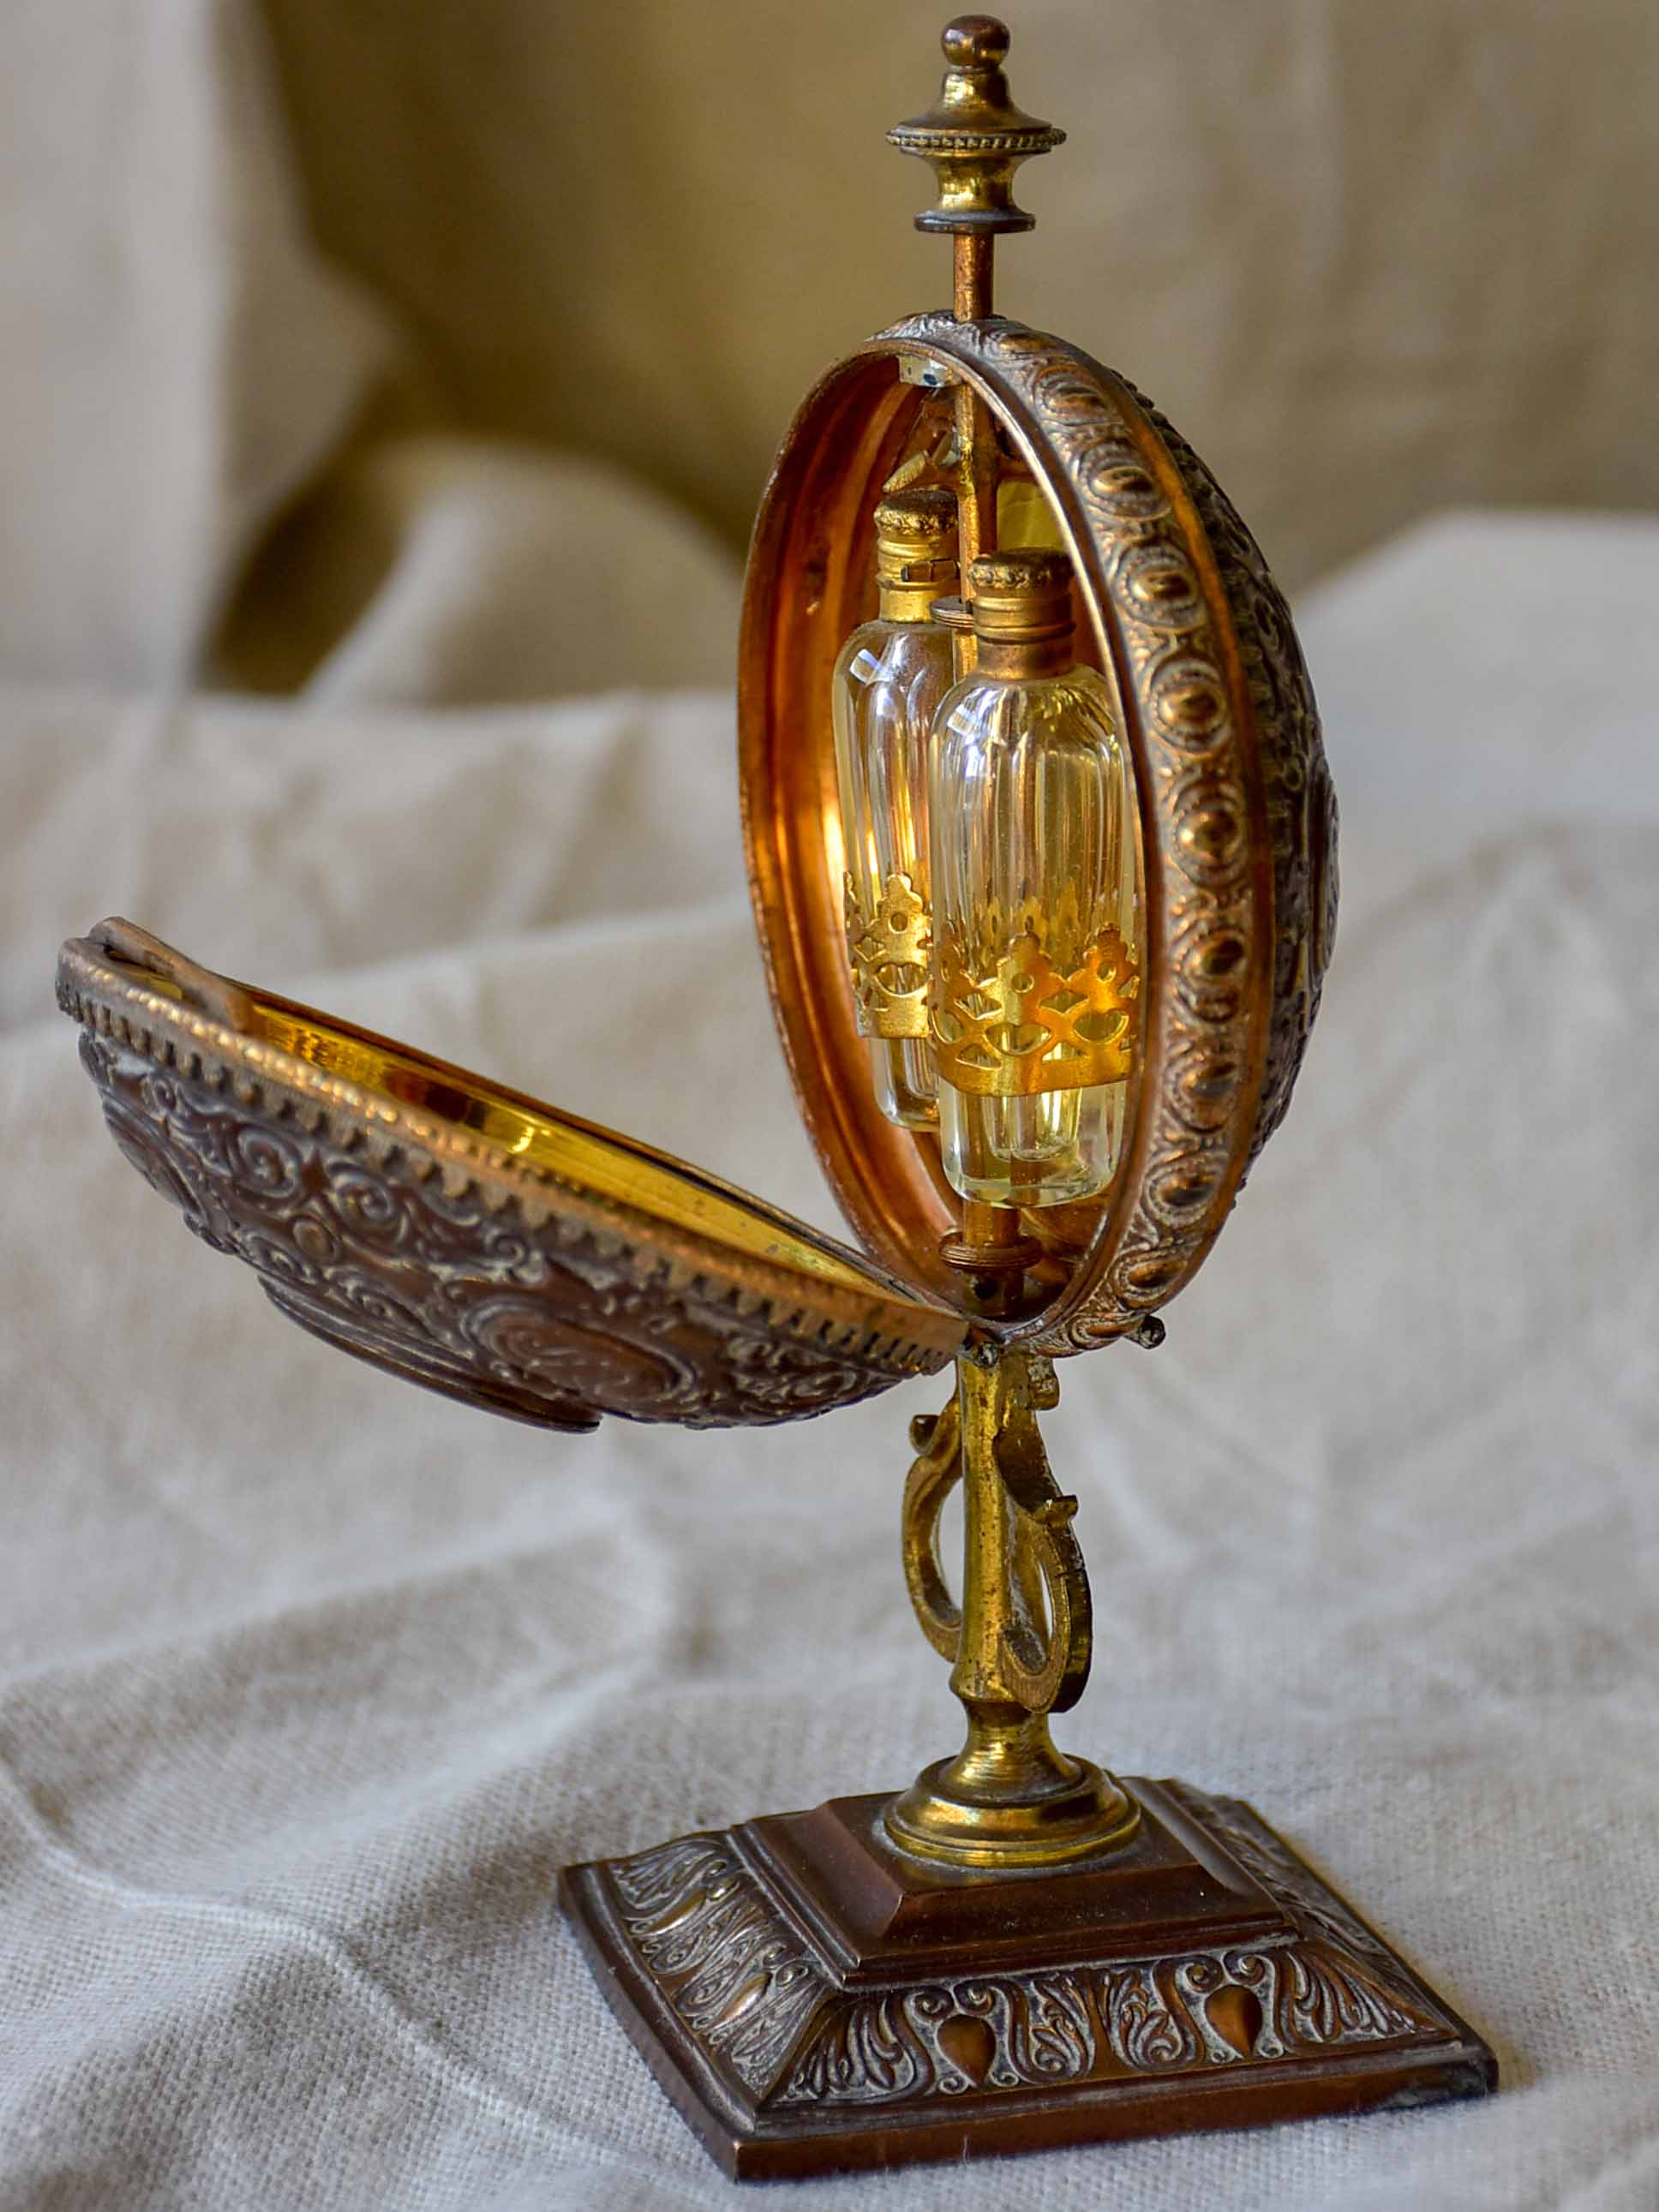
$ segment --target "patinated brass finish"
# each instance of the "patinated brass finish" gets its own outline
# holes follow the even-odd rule
[[[993,17],[975,15],[955,18],[941,36],[947,69],[933,107],[889,131],[890,143],[933,167],[939,194],[938,204],[915,218],[920,230],[953,234],[953,315],[960,323],[978,324],[993,312],[993,259],[996,234],[1030,229],[1035,222],[1012,198],[1012,176],[1021,163],[1064,143],[1065,131],[1022,112],[1013,101],[1002,66],[1011,45],[1006,27]],[[982,396],[966,382],[957,383],[954,397],[956,430],[955,476],[960,514],[962,567],[995,547],[999,466],[994,420]],[[976,665],[978,648],[971,631],[957,639],[957,673]]]
[[[951,1402],[915,1425],[901,1545],[915,1613],[966,1712],[965,1744],[896,1796],[842,1799],[566,1871],[562,1894],[610,1997],[684,2113],[734,2173],[797,2173],[1482,2094],[1496,2071],[1480,2040],[1245,1805],[1167,1784],[1118,1780],[1053,1745],[1048,1717],[1075,1703],[1090,1670],[1091,1599],[1072,1518],[1037,1433],[1060,1354],[1163,1340],[1159,1310],[1193,1278],[1289,1098],[1317,1006],[1336,913],[1335,816],[1314,702],[1288,611],[1253,540],[1201,462],[1138,392],[1073,346],[991,313],[994,239],[1030,224],[1011,195],[1015,167],[1061,138],[1012,104],[1000,23],[967,16],[945,31],[946,80],[934,108],[890,135],[935,168],[940,202],[917,222],[953,237],[952,307],[900,322],[830,373],[791,427],[761,507],[747,576],[739,667],[740,784],[751,890],[777,1022],[809,1134],[867,1259],[682,1163],[385,1039],[213,973],[122,921],[64,946],[58,986],[116,1143],[204,1242],[251,1265],[276,1308],[341,1350],[470,1404],[556,1429],[592,1429],[603,1414],[696,1427],[806,1418],[957,1363]],[[842,914],[847,873],[829,702],[836,658],[882,589],[916,617],[950,578],[950,524],[964,565],[994,553],[1000,511],[1012,532],[1068,560],[1006,551],[970,585],[987,654],[1037,653],[1075,618],[1079,653],[1106,676],[1133,781],[1145,939],[1135,950],[1066,915],[1018,913],[994,945],[945,945],[933,1042],[960,1090],[1018,1096],[1035,1059],[1059,1048],[1077,1085],[1123,1082],[1126,1127],[1107,1195],[1025,1214],[954,1199],[933,1137],[894,1127],[875,1103],[866,1037],[927,1035],[927,917],[913,883],[889,877],[874,915]],[[939,1557],[939,1515],[960,1484],[965,1538],[957,1591]],[[943,606],[964,668],[980,647],[965,608]],[[1039,577],[1054,581],[1042,622],[1030,613]]]
[[[1018,546],[981,556],[971,563],[969,573],[973,623],[981,646],[1002,644],[1028,648],[1052,642],[1069,653],[1074,626],[1071,596],[1072,568],[1064,554],[1048,548]],[[1010,665],[1010,674],[1033,675],[1045,672],[1042,663],[1023,655]]]
[[[1005,1321],[1009,1334],[1051,1355],[1151,1336],[1153,1315],[1191,1279],[1226,1217],[1249,1162],[1283,1115],[1313,1018],[1334,931],[1335,814],[1314,703],[1288,611],[1249,533],[1196,455],[1124,382],[1066,343],[988,316],[989,234],[958,235],[955,312],[911,318],[833,372],[805,403],[784,445],[756,526],[738,667],[742,791],[751,883],[777,1018],[807,1125],[844,1212],[890,1267],[977,1318],[972,1277],[945,1255],[960,1218],[931,1144],[888,1123],[871,1095],[840,944],[842,866],[827,708],[830,673],[842,640],[862,617],[872,513],[886,483],[935,441],[936,391],[954,395],[963,560],[974,558],[994,532],[994,453],[1006,450],[1024,494],[1043,500],[1075,569],[1085,623],[1081,650],[1111,676],[1136,788],[1146,925],[1135,1058],[1121,1164],[1106,1200],[1069,1210],[1063,1259],[1054,1223],[1028,1222],[1054,1263],[1029,1278]]]
[[[1139,1814],[1118,1785],[1088,1763],[1063,1757],[1050,1741],[1046,1715],[1076,1704],[1088,1677],[1092,1644],[1088,1580],[1071,1524],[1078,1503],[1054,1483],[1036,1417],[1059,1401],[1053,1366],[1046,1359],[981,1340],[958,1360],[957,1395],[940,1416],[912,1424],[918,1452],[904,1491],[902,1547],[913,1605],[927,1640],[953,1663],[951,1686],[968,1714],[967,1742],[956,1758],[933,1765],[886,1811],[887,1832],[901,1846],[946,1863],[994,1870],[1050,1865],[1114,1849],[1133,1835]],[[957,1481],[964,1487],[964,1562],[962,1603],[951,1601],[937,1552],[938,1517]]]
[[[1110,672],[1138,798],[1146,921],[1138,1044],[1121,1164],[1107,1199],[1075,1210],[1070,1259],[1033,1281],[1008,1334],[1054,1356],[1139,1334],[1142,1323],[1190,1280],[1224,1221],[1249,1162],[1283,1115],[1313,1019],[1334,928],[1334,811],[1310,691],[1288,612],[1249,535],[1194,456],[1117,378],[1068,345],[1000,319],[969,328],[939,313],[900,325],[827,377],[793,426],[762,507],[750,564],[738,672],[742,788],[751,884],[775,1011],[804,1116],[843,1212],[890,1268],[972,1314],[961,1277],[939,1254],[959,1218],[933,1146],[884,1121],[871,1093],[842,951],[840,837],[827,708],[834,654],[861,616],[871,508],[904,451],[926,396],[896,373],[903,361],[960,377],[986,394],[1060,521],[1089,617],[1080,648]],[[848,544],[848,563],[823,568],[823,544]]]
[[[1485,2094],[1496,2079],[1492,2056],[1472,2029],[1241,1801],[1137,1778],[1124,1784],[1140,1824],[1121,1849],[1054,1869],[984,1876],[896,1849],[885,1833],[881,1798],[835,1799],[809,1813],[774,1815],[565,1871],[561,1893],[603,1988],[660,2082],[726,2171],[739,2179],[784,2177],[1312,2116],[1425,2105]]]
[[[927,620],[933,600],[950,590],[957,577],[957,502],[944,486],[921,486],[890,490],[875,510],[875,571],[882,617],[900,621]]]
[[[962,1323],[916,1301],[845,1249],[686,1164],[304,1007],[229,983],[128,924],[112,921],[62,950],[58,1001],[82,1026],[82,1054],[119,1148],[208,1245],[251,1264],[277,1310],[328,1341],[392,1373],[495,1413],[556,1428],[592,1430],[603,1414],[700,1427],[804,1419],[942,1366],[962,1336]]]
[[[998,233],[1030,229],[1035,220],[1012,201],[1013,172],[1026,159],[1051,150],[1064,142],[1065,131],[1023,112],[1013,102],[1001,65],[1010,48],[1009,32],[999,20],[985,15],[963,15],[948,25],[940,41],[948,66],[937,101],[927,112],[891,128],[888,140],[900,150],[927,160],[934,170],[939,193],[938,205],[915,216],[917,228],[988,240]]]

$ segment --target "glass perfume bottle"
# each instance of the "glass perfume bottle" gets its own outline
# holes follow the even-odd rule
[[[915,488],[890,493],[875,511],[879,614],[851,634],[834,672],[833,714],[845,863],[846,923],[860,1028],[868,1038],[876,1097],[884,1114],[901,1126],[931,1128],[936,1121],[933,1054],[928,1032],[927,950],[930,942],[927,762],[931,720],[954,674],[951,635],[928,617],[931,602],[955,585],[957,514],[953,494],[941,488]]]
[[[1135,1041],[1139,902],[1132,794],[1104,679],[1074,659],[1070,562],[1061,552],[1027,546],[981,557],[969,569],[977,665],[939,702],[929,745],[930,878],[933,904],[932,1024],[941,1152],[947,1178],[963,1198],[1003,1207],[1042,1207],[1092,1196],[1107,1188],[1115,1170]]]

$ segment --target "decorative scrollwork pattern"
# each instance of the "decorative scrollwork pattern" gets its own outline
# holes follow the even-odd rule
[[[1017,1097],[1121,1082],[1129,1075],[1132,1061],[1132,1012],[1139,981],[1133,953],[1115,926],[1097,932],[1077,965],[1056,967],[1040,938],[1029,925],[1014,936],[991,962],[978,961],[960,937],[950,930],[941,933],[933,1037],[939,1074],[969,1095]]]
[[[923,1039],[928,1035],[927,970],[933,927],[928,908],[908,875],[901,871],[887,875],[876,910],[868,914],[860,907],[850,872],[845,877],[846,931],[860,1024],[865,1034],[884,1038]]]
[[[1259,738],[1274,874],[1274,969],[1273,1009],[1266,1075],[1250,1148],[1252,1160],[1282,1120],[1318,1008],[1323,976],[1334,945],[1339,892],[1337,802],[1326,762],[1312,684],[1288,605],[1250,532],[1203,461],[1144,395],[1127,386],[1176,464],[1200,515],[1219,570],[1240,642]]]
[[[398,1376],[492,1411],[555,1428],[591,1430],[602,1414],[701,1427],[804,1419],[943,1364],[948,1351],[906,1331],[907,1316],[928,1317],[901,1299],[881,1301],[879,1323],[859,1316],[857,1294],[707,1248],[632,1210],[542,1185],[510,1164],[497,1174],[446,1152],[441,1130],[422,1142],[396,1111],[139,988],[71,945],[60,968],[61,1003],[82,1023],[82,1055],[119,1149],[204,1242],[252,1266],[277,1309],[325,1340]]]
[[[1077,2084],[1193,2075],[1356,2047],[1456,2042],[1462,2026],[1244,1806],[1175,1789],[1181,1807],[1252,1872],[1285,1915],[1279,1927],[1246,1942],[1201,1944],[1162,1954],[843,1990],[755,1873],[731,1834],[689,1836],[605,1869],[635,1960],[697,2047],[733,2073],[761,2109],[902,2107]]]
[[[1294,1940],[1250,1948],[1201,1952],[1121,1967],[1071,1968],[841,1999],[810,2039],[777,2093],[777,2101],[870,2103],[893,2099],[1041,2087],[1051,2083],[1146,2074],[1176,2074],[1316,2048],[1411,2038],[1435,2024],[1414,2002],[1352,1960],[1311,1943]],[[1246,1997],[1251,2008],[1246,2035],[1223,2031],[1217,1999],[1229,1991]]]
[[[1297,1857],[1243,1800],[1209,1795],[1176,1782],[1165,1786],[1186,1814],[1212,1836],[1271,1894],[1303,1932],[1373,1960],[1391,1960],[1393,1955],[1377,1936]]]
[[[621,1905],[623,1923],[636,1950],[686,2026],[708,2051],[725,2062],[751,2092],[764,2092],[830,1985],[805,1948],[770,1907],[757,1883],[720,1837],[683,1838],[610,1865],[609,1875]]]

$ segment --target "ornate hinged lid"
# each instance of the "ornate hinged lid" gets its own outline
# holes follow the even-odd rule
[[[590,1430],[602,1413],[699,1426],[784,1422],[866,1397],[945,1364],[963,1334],[960,1318],[915,1298],[866,1261],[754,1198],[665,1155],[365,1031],[210,973],[129,924],[111,921],[62,949],[58,1002],[82,1024],[82,1054],[118,1146],[205,1243],[252,1265],[277,1309],[327,1341],[390,1372],[491,1411],[557,1429]]]
[[[837,365],[807,398],[786,440],[761,505],[747,574],[739,672],[741,792],[751,888],[778,1024],[811,1136],[866,1259],[684,1164],[393,1043],[211,973],[124,922],[64,948],[58,985],[118,1142],[207,1243],[248,1261],[282,1311],[356,1356],[473,1404],[552,1426],[588,1428],[602,1413],[696,1425],[789,1419],[860,1398],[945,1363],[972,1330],[1046,1354],[1162,1334],[1155,1315],[1208,1253],[1252,1158],[1283,1115],[1316,1009],[1335,916],[1334,811],[1311,692],[1286,606],[1247,529],[1194,453],[1126,381],[1074,347],[990,313],[991,246],[1031,220],[1012,199],[1013,170],[1062,135],[1014,108],[1000,68],[1006,33],[978,16],[950,27],[940,100],[893,136],[934,167],[941,198],[918,222],[955,236],[954,307],[902,321]],[[963,1237],[934,1139],[882,1118],[856,1020],[843,924],[843,866],[830,696],[836,652],[872,605],[872,516],[885,488],[933,482],[955,495],[962,565],[1008,528],[1070,555],[1085,653],[1109,679],[1133,776],[1143,920],[1118,1164],[1103,1196],[1027,1213],[1001,1248]],[[962,1249],[1016,1255],[994,1305],[961,1266]]]

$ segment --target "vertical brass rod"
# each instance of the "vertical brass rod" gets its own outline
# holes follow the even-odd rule
[[[972,560],[996,548],[997,456],[994,429],[985,404],[964,384],[957,384],[955,398],[959,474],[960,561],[963,578]],[[953,239],[953,313],[957,321],[978,322],[992,313],[994,234],[957,233]],[[971,648],[965,656],[967,665],[973,665]]]
[[[954,395],[959,476],[958,497],[960,570],[965,592],[969,564],[980,555],[996,550],[998,461],[994,428],[986,404],[964,383],[958,383]],[[953,314],[958,322],[979,322],[993,313],[994,232],[967,231],[953,234]],[[964,1214],[963,1236],[966,1242],[986,1246],[1016,1246],[1020,1242],[1019,1215],[1012,1209],[969,1206]],[[976,642],[970,632],[958,635],[956,642],[956,672],[960,676],[977,665]],[[1004,1294],[1011,1297],[1018,1289],[1024,1267],[1016,1261],[1009,1270]]]
[[[994,234],[988,231],[957,232],[953,237],[953,314],[960,322],[976,322],[987,319],[992,312]]]
[[[1000,1663],[1004,1643],[1013,1625],[1010,1579],[1016,1550],[1012,1503],[996,1462],[996,1440],[1003,1420],[1007,1370],[1000,1361],[988,1367],[973,1358],[959,1358],[957,1369],[962,1443],[964,1554],[958,1654],[950,1682],[953,1692],[968,1707],[1011,1703]]]
[[[986,404],[966,385],[958,385],[954,398],[961,472],[959,503],[960,559],[964,577],[972,561],[996,550],[997,458],[994,428]]]

